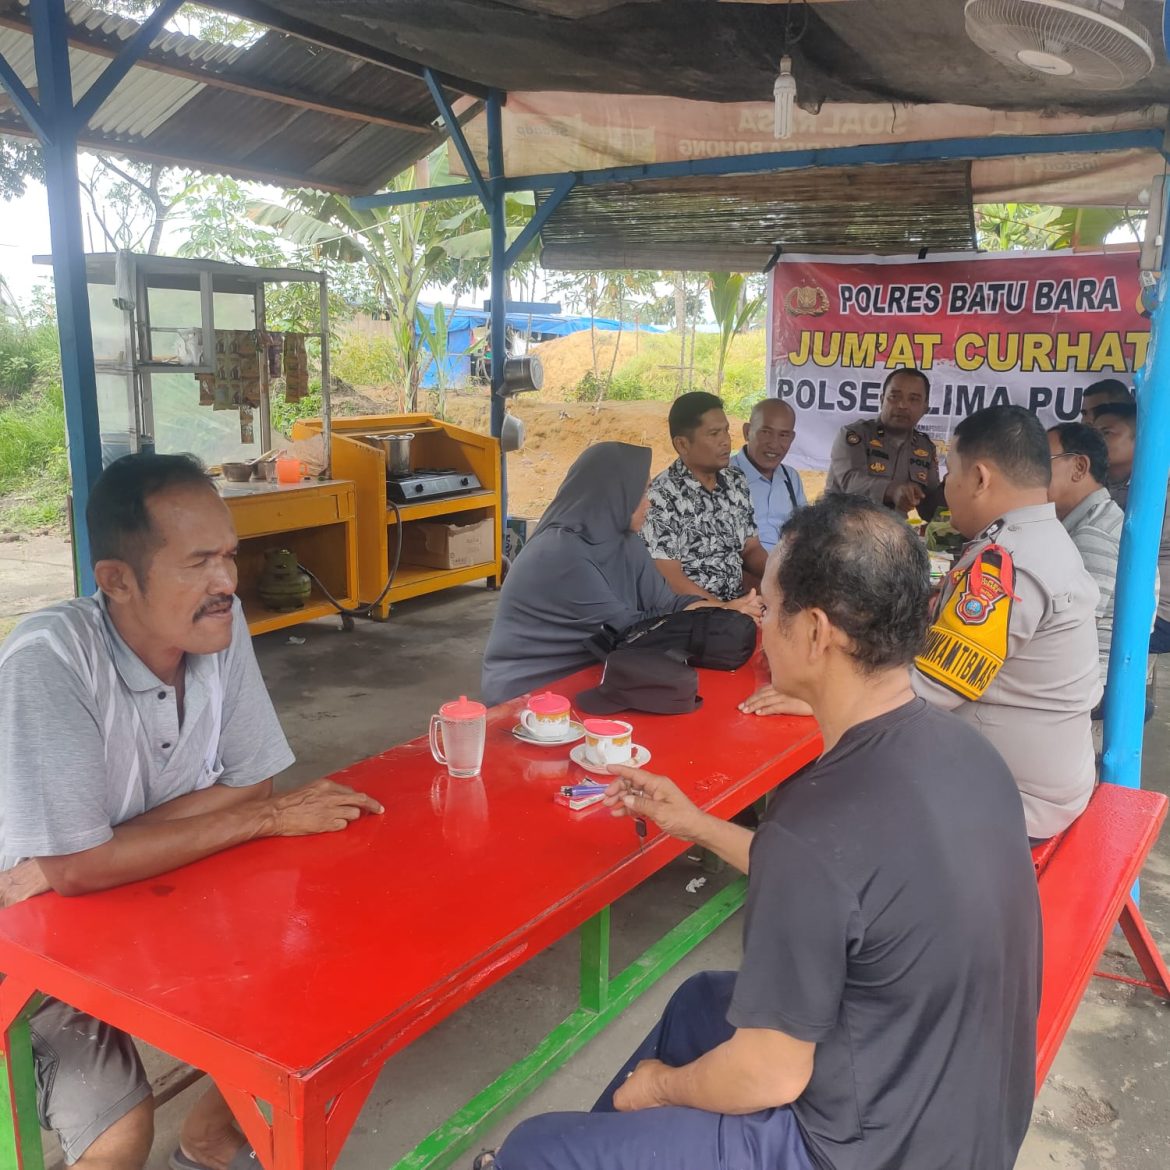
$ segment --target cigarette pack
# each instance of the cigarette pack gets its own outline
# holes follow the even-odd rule
[[[558,791],[554,796],[554,801],[575,811],[585,809],[601,802],[604,798],[604,792],[579,796],[571,796]]]

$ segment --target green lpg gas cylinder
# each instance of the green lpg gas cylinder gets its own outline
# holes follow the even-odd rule
[[[264,605],[269,609],[279,612],[286,612],[302,608],[309,597],[311,588],[309,575],[300,569],[295,554],[287,549],[270,549],[265,552],[265,564],[257,585],[257,592]]]

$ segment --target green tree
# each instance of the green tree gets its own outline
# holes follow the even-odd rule
[[[621,322],[635,305],[651,303],[656,295],[656,284],[661,278],[661,273],[647,270],[598,270],[594,271],[556,273],[547,278],[546,285],[551,293],[562,298],[569,307],[590,317],[590,333],[593,383],[599,400],[605,397],[612,382],[620,345],[620,334],[615,336],[615,348],[604,379],[601,371],[597,332],[594,321],[599,317],[614,317]]]
[[[1119,227],[1128,227],[1136,240],[1140,240],[1144,222],[1144,213],[1132,213],[1125,208],[1089,207],[1072,208],[1026,203],[981,204],[975,208],[977,236],[980,249],[986,251],[1033,250],[1054,250],[1080,246],[1090,247],[1102,244]]]
[[[357,266],[371,284],[374,301],[389,324],[396,357],[393,375],[400,387],[404,409],[416,410],[423,363],[423,341],[417,326],[419,301],[427,285],[451,284],[471,288],[481,286],[490,253],[490,231],[475,225],[483,210],[477,201],[446,201],[364,211],[354,210],[346,199],[331,194],[304,190],[287,192],[284,204],[255,200],[248,203],[248,214],[254,224],[272,228],[284,239],[320,260]],[[390,190],[403,191],[416,187],[414,168],[397,176]],[[507,239],[511,243],[522,229],[522,221],[508,226]],[[432,184],[428,167],[420,167],[422,185]],[[524,204],[517,204],[517,220]]]
[[[448,384],[449,326],[445,307],[440,303],[435,305],[430,318],[419,309],[417,316],[418,333],[430,357],[424,361],[421,377],[425,375],[427,368],[434,367],[436,398],[436,413],[439,418],[445,418],[446,396]]]
[[[102,245],[112,250],[127,249],[156,255],[160,250],[165,229],[173,212],[186,203],[189,193],[200,188],[203,180],[192,172],[155,164],[148,164],[101,155],[89,156],[89,165],[82,168],[79,185],[90,205],[90,211],[104,238]]]
[[[715,380],[715,393],[719,393],[722,384],[727,355],[734,337],[748,326],[761,309],[766,299],[763,293],[748,296],[748,281],[743,273],[716,273],[709,273],[709,292],[713,314],[719,327],[719,346]]]
[[[249,201],[247,213],[253,223],[269,227],[297,247],[308,251],[315,259],[359,266],[372,284],[374,299],[390,326],[396,363],[394,375],[401,390],[403,410],[415,410],[421,373],[421,342],[416,329],[419,299],[428,279],[426,228],[428,205],[414,204],[383,211],[357,211],[338,195],[306,190],[288,192],[285,206],[261,200]],[[413,184],[413,169],[398,176],[394,189],[409,189]]]
[[[0,199],[7,200],[22,197],[29,181],[43,182],[43,169],[40,152],[37,145],[22,139],[0,136]]]
[[[491,260],[490,225],[486,210],[477,198],[445,201],[434,205],[435,211],[426,226],[436,250],[432,256],[433,281],[450,286],[456,307],[461,298],[489,285]],[[449,174],[449,145],[443,144],[416,168],[416,186],[444,186],[464,181]],[[509,192],[505,198],[506,241],[511,244],[531,218],[535,208],[535,198],[531,192]],[[514,281],[522,284],[528,281],[538,267],[537,251],[534,244],[510,267],[507,277],[509,285]]]
[[[229,44],[244,47],[258,40],[266,31],[263,27],[225,12],[221,12],[199,4],[187,3],[182,5],[165,26],[174,31],[218,44]],[[102,0],[100,7],[103,11],[141,22],[157,8],[157,0]]]

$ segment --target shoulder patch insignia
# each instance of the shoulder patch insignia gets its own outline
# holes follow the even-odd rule
[[[979,700],[1005,663],[1008,649],[1008,626],[1014,596],[1012,592],[1013,574],[1010,557],[1005,554],[999,564],[985,560],[985,549],[971,566],[955,575],[953,587],[941,605],[928,633],[924,652],[915,660],[918,670],[968,701]]]
[[[872,460],[868,466],[870,472],[876,474],[883,474],[887,469],[887,464],[878,460]]]
[[[846,431],[846,440],[849,445],[858,445],[863,441],[860,435],[853,431]]]

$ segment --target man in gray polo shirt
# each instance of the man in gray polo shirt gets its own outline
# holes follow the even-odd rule
[[[185,456],[135,455],[114,462],[94,487],[86,514],[99,594],[55,605],[22,621],[0,647],[0,904],[6,906],[51,890],[68,897],[142,880],[261,836],[295,836],[342,829],[362,814],[383,811],[373,798],[325,780],[276,797],[270,779],[294,761],[259,672],[236,591],[236,539],[230,514],[196,460]],[[58,1133],[67,1163],[89,1170],[141,1170],[153,1138],[153,1100],[141,1063],[129,1037],[57,1001],[47,999],[31,1019],[42,1125]],[[212,1087],[189,1113],[170,1163],[179,1170],[225,1170],[257,1165],[220,1094]]]

